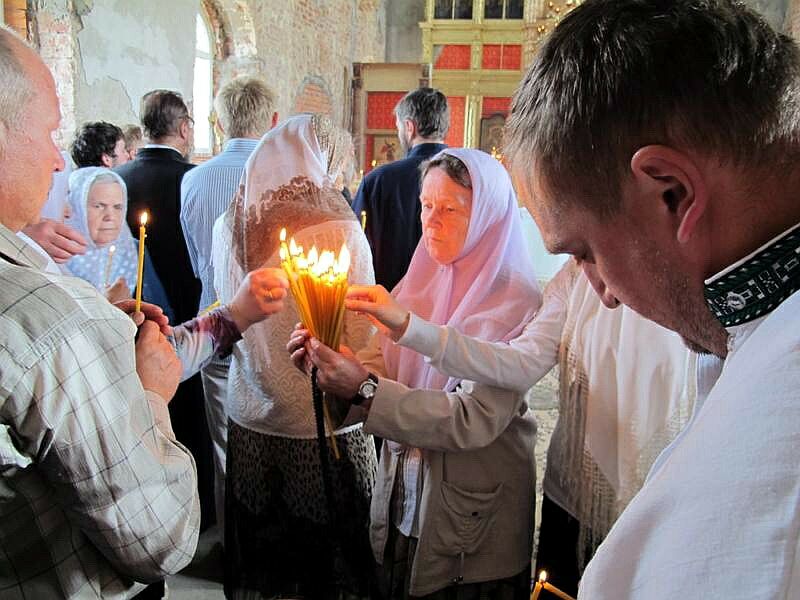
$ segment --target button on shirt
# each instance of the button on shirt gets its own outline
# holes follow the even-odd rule
[[[174,439],[164,399],[143,389],[135,369],[134,342],[135,327],[129,319],[82,280],[41,272],[42,259],[10,230],[0,225],[0,472],[0,598],[125,598],[135,581],[155,581],[182,568],[190,561],[196,546],[200,518],[195,466],[191,454]]]
[[[223,152],[187,173],[181,182],[181,223],[194,273],[202,283],[202,292],[200,302],[200,309],[210,306],[217,300],[214,284],[214,275],[211,257],[213,227],[215,222],[228,208],[239,187],[246,162],[260,141],[256,139],[234,138],[227,142]]]

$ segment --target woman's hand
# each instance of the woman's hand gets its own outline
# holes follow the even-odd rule
[[[113,304],[131,298],[131,293],[124,278],[120,277],[111,285],[105,290],[105,296],[109,302]]]
[[[309,358],[318,369],[317,382],[320,388],[325,392],[344,399],[353,398],[358,393],[360,385],[367,379],[369,373],[363,365],[356,358],[350,349],[342,345],[339,353],[334,351],[315,338],[311,338],[307,345]]]
[[[410,313],[398,303],[384,287],[379,285],[370,286],[358,285],[353,285],[348,288],[345,300],[345,305],[348,310],[366,314],[380,331],[395,341],[399,340],[405,332],[410,318]]]
[[[308,342],[311,338],[310,332],[304,327],[302,323],[297,323],[286,346],[287,351],[290,353],[292,361],[296,368],[307,375],[310,374],[312,366],[306,347]]]
[[[250,272],[244,279],[228,307],[232,317],[241,334],[252,325],[282,310],[284,306],[283,299],[287,296],[289,284],[285,274],[281,269],[273,268],[262,268]]]

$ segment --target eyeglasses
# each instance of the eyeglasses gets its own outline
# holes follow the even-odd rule
[[[191,128],[194,128],[195,121],[194,120],[191,116],[187,115],[184,118],[188,121]]]

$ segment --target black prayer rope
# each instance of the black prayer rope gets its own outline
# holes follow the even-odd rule
[[[313,406],[315,417],[318,444],[324,491],[331,530],[335,532],[335,525],[334,496],[330,463],[328,445],[325,432],[325,424],[323,404],[323,394],[317,383],[317,367],[312,367],[311,377]]]

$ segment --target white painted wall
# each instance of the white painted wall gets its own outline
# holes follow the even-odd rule
[[[81,59],[76,92],[76,122],[81,123],[88,120],[106,120],[119,125],[138,122],[139,103],[143,93],[158,88],[177,90],[188,100],[192,95],[195,31],[195,18],[199,4],[198,0],[139,1],[121,0],[95,0],[87,3],[87,11],[80,16],[83,27],[77,35]]]

